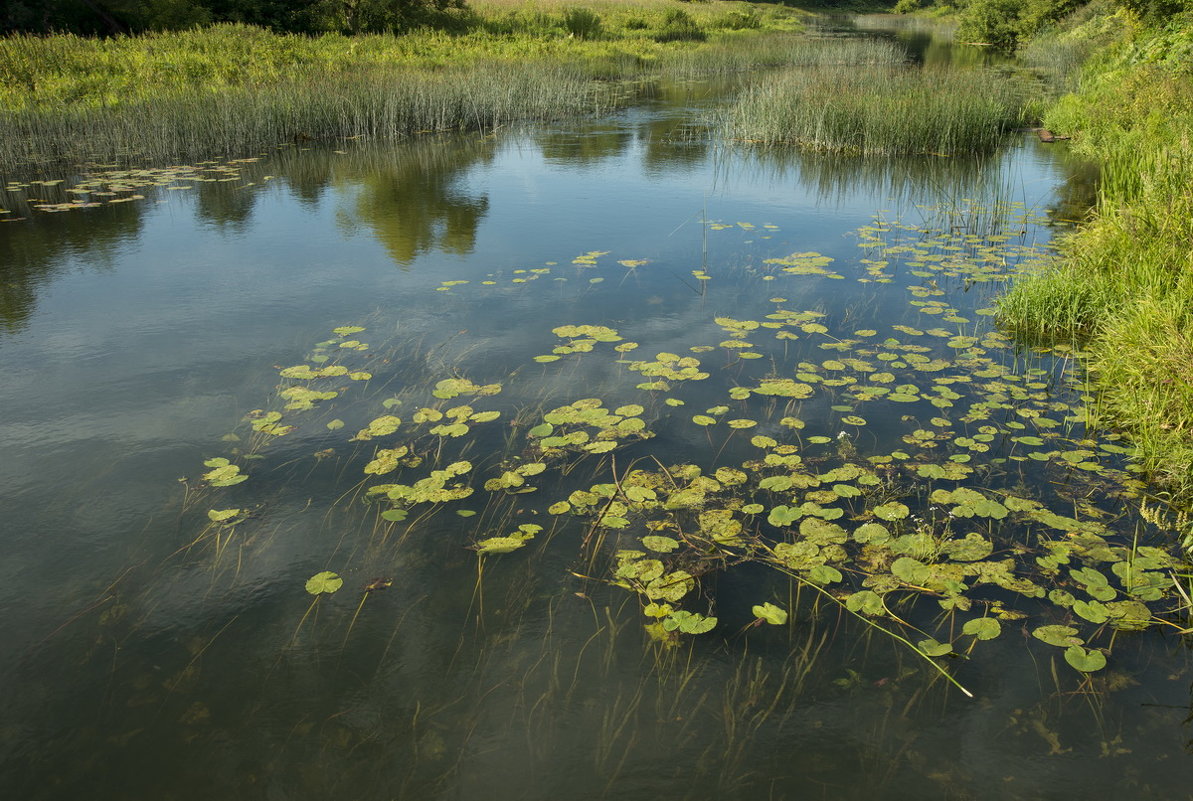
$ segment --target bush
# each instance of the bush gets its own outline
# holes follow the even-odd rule
[[[570,35],[578,39],[587,40],[599,38],[602,32],[602,21],[598,14],[589,9],[582,8],[570,8],[565,11],[563,19],[564,26]]]
[[[681,9],[671,9],[664,17],[663,27],[651,37],[656,41],[661,42],[684,41],[703,41],[707,40],[707,34],[691,16]]]
[[[963,11],[956,37],[963,41],[988,44],[998,49],[1009,51],[1014,50],[1018,43],[1020,34],[1019,16],[1024,7],[1024,0],[976,0]]]
[[[757,29],[761,27],[762,23],[761,17],[756,10],[751,9],[747,12],[739,11],[729,11],[718,20],[716,25],[721,28],[733,30],[738,30]]]

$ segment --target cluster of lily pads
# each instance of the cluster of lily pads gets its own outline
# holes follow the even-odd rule
[[[52,179],[9,182],[0,188],[11,199],[37,212],[58,213],[147,199],[145,192],[158,190],[185,191],[200,183],[236,183],[243,186],[254,185],[241,173],[244,166],[260,161],[259,156],[225,161],[206,161],[184,166],[125,168],[114,165],[94,165],[77,179]],[[11,213],[10,209],[0,208],[0,218]],[[260,180],[269,182],[274,176],[265,175]]]
[[[761,315],[711,315],[687,354],[645,350],[608,325],[580,323],[554,327],[550,353],[528,358],[547,372],[581,357],[622,370],[627,397],[616,403],[589,396],[529,407],[504,397],[503,408],[479,408],[507,389],[507,383],[478,383],[460,375],[433,378],[403,398],[391,397],[348,441],[363,454],[365,488],[364,497],[386,523],[422,524],[441,509],[472,517],[479,492],[487,510],[506,503],[550,517],[553,532],[576,530],[593,563],[607,565],[589,578],[637,595],[650,639],[668,647],[721,626],[708,577],[746,563],[764,566],[897,638],[929,661],[970,654],[978,643],[999,638],[1014,620],[1083,674],[1105,667],[1117,632],[1172,625],[1183,599],[1172,588],[1179,557],[1150,539],[1147,524],[1127,512],[1147,487],[1124,457],[1129,448],[1116,437],[1087,434],[1080,396],[1062,362],[1042,353],[1017,354],[1011,341],[953,298],[936,281],[986,282],[1005,278],[1031,253],[1004,234],[941,233],[910,225],[882,223],[861,230],[861,282],[890,283],[904,269],[929,280],[909,287],[912,305],[933,324],[863,328],[838,324],[828,310],[793,308],[785,297],[772,297]],[[344,326],[310,353],[305,363],[280,369],[277,407],[250,412],[248,456],[302,426],[302,415],[343,400],[345,390],[373,379],[360,326]],[[526,551],[546,526],[486,514],[464,542],[484,559]],[[817,253],[797,253],[764,261],[758,279],[840,280],[846,273]],[[650,440],[691,441],[690,431],[709,441],[678,465],[658,459]],[[228,488],[248,478],[229,458],[209,459],[206,486]],[[757,622],[784,626],[791,611],[762,596],[752,608]],[[504,440],[504,449],[486,458],[462,458],[474,437]],[[588,464],[596,481],[577,489],[570,477],[579,463]],[[732,372],[697,357],[720,349]],[[604,252],[591,252],[573,261],[588,270]],[[324,435],[345,426],[339,419],[326,423]]]

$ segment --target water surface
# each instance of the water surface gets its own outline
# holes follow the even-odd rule
[[[66,203],[63,186],[31,185],[0,203],[26,218],[0,225],[0,409],[5,550],[0,585],[7,634],[0,750],[12,793],[22,797],[263,798],[1071,798],[1124,790],[1164,799],[1188,794],[1188,653],[1174,626],[1114,633],[1003,587],[966,614],[943,615],[938,592],[896,607],[901,618],[955,646],[940,662],[975,698],[949,685],[918,655],[756,560],[702,574],[682,608],[718,618],[714,630],[660,646],[644,632],[646,597],[611,584],[618,549],[642,549],[645,516],[623,529],[547,509],[580,489],[687,463],[710,473],[761,458],[755,435],[794,445],[813,474],[859,463],[881,480],[842,500],[846,530],[874,521],[879,502],[906,503],[911,516],[886,521],[895,532],[998,533],[999,554],[1031,563],[1045,543],[1084,535],[1018,519],[953,521],[929,490],[971,486],[995,498],[1030,498],[1131,548],[1166,542],[1140,515],[1115,437],[1084,432],[1077,370],[1069,355],[1019,350],[996,332],[987,313],[1004,277],[1040,253],[1083,192],[1062,158],[1027,138],[986,159],[855,160],[717,146],[689,135],[694,113],[713,99],[694,87],[668,87],[640,106],[606,119],[505,134],[432,137],[395,145],[354,141],[181,167],[169,174],[107,176],[94,208],[53,213],[29,210],[29,197]],[[589,397],[612,409],[636,405],[651,439],[627,436],[613,452],[550,458],[528,494],[483,489],[484,482],[542,457],[530,432],[553,409]],[[405,521],[386,521],[364,490],[383,481],[411,482],[464,459],[473,495],[449,503],[412,505]],[[1110,662],[1087,678],[1030,632],[1042,623],[1074,622]],[[307,410],[284,410],[282,369],[343,363],[353,373],[310,384],[339,393]],[[459,437],[431,435],[416,410],[464,405],[502,413]],[[661,353],[697,359],[708,377],[649,391],[639,365]],[[922,388],[906,403],[855,394],[882,363]],[[405,442],[425,461],[384,477],[362,472],[377,451]],[[544,527],[522,549],[481,558],[468,547],[526,524]],[[1000,638],[977,643],[959,629],[980,608],[1006,612]],[[608,326],[622,339],[553,354],[577,336],[552,332],[567,325]],[[816,390],[803,401],[740,391],[801,374]],[[240,466],[248,481],[219,489],[202,480],[220,457]],[[435,398],[436,382],[463,378],[501,393]],[[404,420],[399,432],[363,442],[352,436],[386,413]],[[800,536],[739,509],[733,511],[773,544]],[[313,598],[303,584],[322,570],[344,578],[338,593]],[[769,601],[790,612],[788,624],[754,626],[753,606]],[[916,470],[949,462],[974,472],[932,484]],[[251,426],[271,409],[294,431],[269,437]],[[917,376],[904,344],[948,366]],[[985,421],[961,415],[1001,393],[1006,404]],[[233,525],[210,524],[208,511],[237,509]],[[832,592],[858,591],[862,575],[849,571]],[[804,498],[756,493],[768,509]]]

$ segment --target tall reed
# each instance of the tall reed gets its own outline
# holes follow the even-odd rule
[[[546,64],[520,68],[505,63],[446,71],[380,69],[353,76],[332,76],[325,80],[282,81],[262,88],[234,87],[218,92],[168,96],[115,106],[41,109],[0,116],[0,164],[133,155],[153,159],[183,159],[229,149],[248,150],[289,141],[357,136],[398,137],[422,132],[461,129],[490,129],[513,122],[592,112],[610,107],[611,95],[605,88],[566,66]]]
[[[731,138],[769,144],[791,144],[818,151],[880,155],[980,152],[993,150],[1005,132],[1021,123],[1022,95],[1016,84],[986,71],[935,71],[904,67],[878,66],[862,69],[848,64],[791,70],[745,94],[728,113],[724,127]]]

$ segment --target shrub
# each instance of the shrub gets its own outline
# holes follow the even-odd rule
[[[738,30],[757,29],[761,27],[762,21],[758,12],[751,8],[748,12],[738,11],[729,11],[716,22],[717,27],[733,30]]]
[[[599,38],[602,31],[602,21],[598,14],[587,8],[579,7],[565,10],[563,20],[564,26],[568,33],[578,39],[588,40]]]
[[[691,16],[681,9],[671,9],[664,17],[662,28],[652,36],[657,42],[687,41],[703,41],[707,40],[707,34]]]

